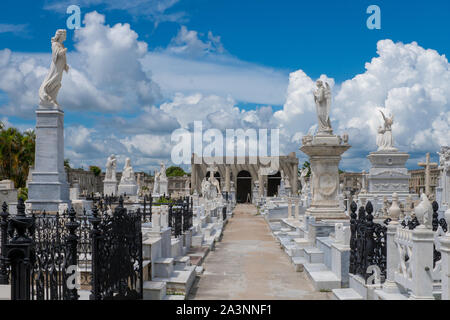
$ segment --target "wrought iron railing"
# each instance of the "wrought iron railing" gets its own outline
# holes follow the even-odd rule
[[[119,204],[112,213],[101,211],[94,205],[91,216],[85,211],[78,217],[73,208],[61,214],[33,213],[27,216],[23,200],[20,199],[17,208],[17,216],[10,217],[6,203],[2,207],[0,227],[1,231],[0,280],[2,284],[11,284],[11,296],[13,300],[75,300],[79,298],[77,287],[75,283],[75,271],[80,272],[81,289],[91,289],[91,299],[142,299],[142,249],[141,214],[137,212],[128,212],[123,206],[123,200],[119,198]]]
[[[373,222],[373,207],[370,201],[365,206],[361,206],[358,211],[358,216],[356,215],[357,207],[356,203],[352,202],[351,206],[350,223],[351,234],[350,243],[350,262],[349,273],[362,276],[366,280],[371,274],[367,272],[368,267],[375,265],[379,267],[381,274],[381,280],[383,283],[386,276],[386,237],[387,225],[391,219],[387,219],[381,224]]]

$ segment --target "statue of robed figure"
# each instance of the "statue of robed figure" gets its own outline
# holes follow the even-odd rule
[[[327,82],[325,82],[325,87],[321,80],[316,81],[317,89],[314,93],[314,100],[316,105],[316,109],[318,118],[318,134],[328,134],[328,135],[332,134],[332,129],[329,116],[330,112],[331,100],[331,90]]]
[[[40,106],[44,107],[48,107],[59,108],[59,104],[56,99],[59,91],[61,87],[62,76],[64,71],[68,72],[69,68],[67,64],[66,57],[67,48],[65,48],[63,43],[66,39],[66,29],[60,29],[56,31],[55,36],[51,39],[52,45],[52,59],[50,69],[48,73],[39,90]]]

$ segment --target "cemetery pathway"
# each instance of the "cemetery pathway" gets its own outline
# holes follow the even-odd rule
[[[246,300],[255,299],[262,300],[293,299],[297,300],[304,299],[316,300],[323,299],[331,299],[331,293],[315,291],[312,284],[304,272],[296,272],[287,255],[280,247],[272,235],[268,226],[263,217],[256,214],[256,207],[248,204],[240,204],[235,208],[234,215],[229,221],[225,228],[222,241],[216,243],[216,249],[207,256],[203,265],[205,269],[204,273],[191,289],[188,299],[221,300],[228,300],[241,299]]]

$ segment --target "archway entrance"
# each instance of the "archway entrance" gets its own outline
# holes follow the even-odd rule
[[[267,196],[270,197],[274,196],[278,191],[278,186],[280,185],[281,181],[281,175],[279,170],[277,173],[268,176]]]
[[[244,170],[245,171],[240,171],[237,176],[236,200],[238,203],[242,203],[251,202],[252,190],[252,178],[249,172]]]

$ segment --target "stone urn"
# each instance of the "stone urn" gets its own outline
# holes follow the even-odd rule
[[[401,214],[401,208],[399,207],[398,200],[398,194],[396,193],[394,193],[392,199],[392,203],[388,211],[389,215],[390,218],[395,221],[398,221]]]

